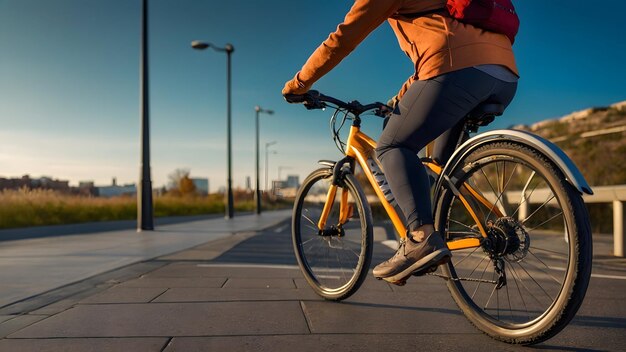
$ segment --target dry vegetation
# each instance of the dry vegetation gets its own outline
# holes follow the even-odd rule
[[[23,189],[21,190],[8,190],[0,191],[0,228],[7,228],[103,221],[136,219],[137,214],[136,197],[129,196],[108,198],[75,196],[64,194],[49,190],[35,190]],[[223,195],[212,194],[208,196],[200,196],[192,195],[186,196],[166,195],[154,197],[154,217],[197,215],[224,212]],[[249,192],[235,192],[235,211],[252,211],[254,207],[252,196]],[[289,202],[264,199],[264,208],[277,208],[290,206]]]

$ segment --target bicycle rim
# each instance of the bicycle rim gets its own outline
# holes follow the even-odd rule
[[[305,278],[312,288],[321,296],[330,300],[341,300],[350,296],[359,288],[367,273],[371,259],[372,246],[371,213],[360,188],[356,187],[353,177],[346,175],[342,186],[338,189],[336,198],[329,215],[325,229],[332,232],[335,228],[335,234],[320,235],[318,224],[331,183],[331,171],[327,169],[320,169],[311,174],[305,181],[297,197],[294,207],[292,230],[293,245],[297,260]],[[339,208],[341,195],[344,190],[349,190],[348,200],[351,210],[348,220],[345,224],[339,225]]]
[[[543,341],[555,335],[572,319],[581,304],[589,281],[591,262],[591,245],[588,217],[580,196],[567,182],[555,165],[536,151],[527,147],[510,143],[495,143],[480,148],[468,155],[463,165],[452,173],[457,193],[447,190],[438,202],[438,226],[445,231],[448,240],[480,237],[479,226],[483,227],[489,235],[480,247],[456,251],[449,265],[443,267],[444,276],[449,276],[448,287],[453,297],[470,321],[481,330],[495,338],[507,342],[528,344]],[[484,198],[482,202],[477,198],[476,193]],[[463,201],[471,207],[471,213]]]

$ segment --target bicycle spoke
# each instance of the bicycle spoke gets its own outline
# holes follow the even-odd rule
[[[553,199],[555,198],[555,196],[554,194],[547,200],[530,215],[525,219],[522,221],[521,222],[523,226],[532,216],[533,216]]]
[[[526,312],[527,320],[530,320],[530,314],[527,307],[526,303],[519,287],[518,281],[515,275],[511,274],[512,277],[515,284],[516,288],[518,292],[523,305]]]
[[[474,254],[480,247],[476,247],[467,255],[460,260],[455,263],[456,266],[460,265],[462,262]]]
[[[315,237],[311,237],[313,238],[303,241],[302,241],[300,245],[303,246],[307,244],[312,241],[314,241],[318,238]]]
[[[507,300],[509,307],[509,315],[512,321],[514,320],[513,313],[513,309],[511,303],[511,299],[509,293],[509,287],[508,285],[504,288],[506,288],[506,292]]]
[[[540,306],[543,305],[535,295],[530,290],[524,283],[521,277],[517,272],[513,266],[510,266],[512,272],[514,277],[517,276],[519,280],[519,281],[526,290],[530,295],[530,296],[534,298],[535,300]]]
[[[489,213],[485,217],[483,221],[486,223],[493,210],[493,207],[496,207],[498,202],[499,198],[498,194],[489,180],[489,179],[484,170],[484,169],[481,168],[480,170],[484,177],[491,190],[496,198],[496,202],[492,205],[492,207],[489,211]]]
[[[449,221],[467,228],[468,229],[469,229],[475,234],[480,234],[480,230],[479,232],[478,229],[473,228],[470,226],[453,219],[449,219]]]
[[[472,275],[476,270],[481,265],[484,260],[490,258],[486,255],[485,255],[476,266],[469,274],[468,276],[472,276]],[[486,266],[485,270],[488,268],[489,262],[488,260],[487,264],[487,268]]]
[[[550,296],[551,295],[544,290],[544,289],[535,279],[523,266],[520,265],[522,264],[517,263],[518,265],[528,276],[544,293],[551,301],[551,303],[554,299]]]
[[[497,285],[494,285],[493,290],[492,288],[491,294],[490,294],[483,310],[487,310],[487,308],[492,297],[497,288]],[[495,278],[495,273],[496,272],[492,273],[492,282]]]
[[[316,227],[314,227],[308,224],[304,225],[307,226],[305,227],[313,231],[314,233],[319,231],[320,230]]]
[[[557,214],[553,216],[547,220],[546,220],[540,224],[530,229],[527,229],[526,232],[529,233],[530,233],[536,229],[544,225],[552,220],[553,220],[557,217],[564,214],[563,213],[562,211]]]
[[[303,214],[302,213],[302,217],[306,219],[308,221],[314,226],[315,226],[315,229],[318,229],[317,224],[318,223],[316,223],[307,216]]]
[[[516,217],[514,216],[518,213],[523,203],[531,204],[526,200],[530,198],[536,189],[539,184],[539,183],[535,184],[535,185],[530,192],[528,196],[525,195],[527,187],[529,186],[536,173],[534,170],[533,170],[523,189],[522,190],[522,198],[519,205],[511,216],[512,217]]]
[[[486,272],[489,267],[490,262],[488,261],[481,275],[480,280],[483,280],[485,272]],[[474,292],[471,297],[473,299],[480,286],[482,282],[483,281],[479,281]],[[471,275],[472,274],[468,275],[471,276]],[[482,259],[481,262],[482,264]],[[472,273],[474,272],[473,270]]]
[[[530,262],[529,261],[527,262],[530,266],[531,265],[540,271],[552,278],[557,284],[561,285],[562,283],[561,281],[555,278],[548,272],[547,272],[540,268],[534,265]],[[550,267],[546,264],[539,258],[533,253],[530,251],[528,252],[534,257],[542,264],[547,268],[550,269]]]
[[[557,254],[557,255],[561,256],[566,259],[568,256],[568,254],[567,253],[563,253],[552,250],[550,250],[542,248],[535,246],[534,245],[533,250],[538,250],[553,254]]]

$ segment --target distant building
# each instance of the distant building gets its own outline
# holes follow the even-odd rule
[[[196,192],[202,195],[208,195],[209,193],[209,182],[208,178],[191,178],[196,190]]]
[[[288,175],[286,180],[272,181],[272,193],[275,195],[280,197],[291,198],[295,197],[297,191],[300,186],[299,181],[299,176],[295,175]]]
[[[72,192],[72,193],[81,195],[86,196],[98,196],[98,190],[96,186],[95,185],[94,181],[79,181],[78,189],[73,187]]]
[[[58,191],[63,192],[70,192],[69,181],[54,179],[50,177],[44,176],[40,178],[32,178],[31,179],[29,175],[25,175],[20,178],[13,178],[9,179],[5,178],[0,178],[0,190],[5,189],[15,189],[15,190],[23,188],[32,189],[46,189]]]
[[[79,181],[79,188],[90,188],[95,187],[94,181]]]
[[[129,196],[136,195],[137,189],[135,184],[129,184],[121,186],[117,184],[116,178],[113,178],[111,186],[106,186],[96,187],[97,192],[97,196],[104,197]]]
[[[288,175],[287,178],[286,183],[286,187],[291,188],[299,188],[300,184],[299,183],[299,176],[297,175]]]

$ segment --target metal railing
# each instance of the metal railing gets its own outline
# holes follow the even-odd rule
[[[624,206],[626,201],[626,185],[617,185],[613,186],[600,186],[592,187],[594,195],[584,195],[583,199],[587,204],[596,203],[612,203],[613,207],[613,255],[619,257],[624,257],[626,253],[625,228],[626,230],[626,207]],[[552,191],[545,189],[535,189],[530,198],[526,199],[525,206],[521,206],[519,212],[519,218],[523,219],[527,216],[529,204],[543,203],[550,195]],[[521,192],[507,192],[508,199],[519,199]]]

